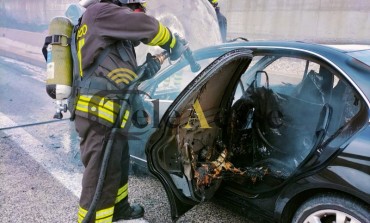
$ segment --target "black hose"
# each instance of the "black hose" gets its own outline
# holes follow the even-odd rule
[[[33,123],[20,125],[16,126],[12,126],[8,127],[0,128],[0,131],[5,130],[13,129],[16,128],[20,128],[34,126],[45,124],[49,124],[50,123],[64,121],[69,120],[71,119],[60,119],[56,120],[52,120],[48,121],[40,122]]]

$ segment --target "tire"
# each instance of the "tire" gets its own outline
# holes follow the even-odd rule
[[[370,210],[369,206],[359,202],[350,197],[336,194],[322,194],[313,197],[309,199],[300,206],[296,212],[293,218],[292,223],[356,223],[370,223]]]

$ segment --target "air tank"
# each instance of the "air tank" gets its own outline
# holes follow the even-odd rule
[[[46,90],[50,97],[56,100],[57,108],[57,112],[54,116],[54,118],[62,118],[61,111],[67,112],[67,104],[63,101],[67,99],[71,95],[72,87],[72,79],[73,62],[71,54],[70,39],[72,34],[73,26],[71,21],[66,17],[54,17],[51,21],[49,25],[49,34],[52,38],[52,42],[48,45],[47,49]]]

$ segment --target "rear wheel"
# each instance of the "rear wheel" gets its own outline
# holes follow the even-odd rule
[[[368,222],[370,218],[370,210],[369,206],[361,203],[349,197],[335,194],[321,194],[323,195],[318,195],[311,198],[302,204],[298,209],[293,218],[292,222],[295,223],[361,223]]]

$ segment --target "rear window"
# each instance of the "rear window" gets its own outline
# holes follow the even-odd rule
[[[370,66],[370,50],[359,50],[361,51],[356,51],[348,52],[347,54],[364,63],[369,66]]]

